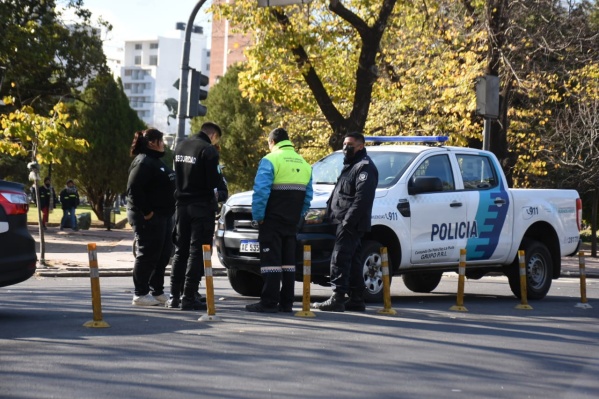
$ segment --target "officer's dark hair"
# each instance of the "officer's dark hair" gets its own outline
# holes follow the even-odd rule
[[[281,141],[288,140],[289,140],[289,136],[287,132],[284,128],[276,128],[270,132],[268,138],[274,142],[275,144]]]
[[[156,129],[151,128],[141,131],[135,132],[132,144],[130,148],[130,152],[131,156],[135,156],[141,153],[145,153],[149,142],[162,139],[164,135],[163,133]]]
[[[49,182],[50,181],[50,177],[45,177],[44,179],[44,183]]]
[[[212,130],[219,135],[220,138],[222,138],[222,131],[219,125],[213,122],[204,122],[202,125],[200,130],[204,132],[205,133],[211,133],[206,130]]]
[[[344,138],[348,138],[349,137],[353,138],[363,144],[365,143],[365,139],[364,135],[358,132],[352,132],[347,134],[346,134]]]

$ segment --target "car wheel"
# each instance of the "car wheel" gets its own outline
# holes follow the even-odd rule
[[[535,300],[544,298],[551,287],[553,271],[553,262],[549,251],[545,245],[538,241],[530,239],[524,239],[521,245],[521,249],[525,251],[525,261],[527,288],[527,298]],[[508,274],[509,287],[517,298],[521,299],[521,290],[518,259],[517,258]]]
[[[250,272],[241,270],[232,269],[228,268],[227,271],[227,275],[232,288],[241,295],[259,297],[261,294],[263,283],[262,277]]]
[[[433,291],[437,287],[441,280],[443,272],[421,272],[419,273],[411,273],[403,274],[402,278],[405,285],[410,291],[420,293],[428,293]]]
[[[383,302],[383,284],[382,259],[380,251],[383,245],[376,241],[364,241],[362,247],[361,256],[363,267],[363,275],[364,283],[366,288],[364,292],[364,300],[367,302]],[[389,277],[389,282],[391,282],[391,271]]]

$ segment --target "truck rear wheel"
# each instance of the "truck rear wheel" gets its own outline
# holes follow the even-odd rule
[[[410,291],[420,293],[428,293],[432,291],[437,287],[441,280],[442,276],[442,272],[420,272],[418,273],[411,273],[403,274],[402,278],[405,285]]]
[[[545,245],[538,241],[524,238],[520,248],[525,251],[525,261],[527,288],[527,299],[543,299],[547,294],[550,288],[552,282],[553,268],[553,261],[549,251]],[[508,274],[508,279],[510,287],[513,293],[517,298],[521,299],[521,291],[518,259],[517,258]]]
[[[369,240],[362,243],[361,257],[363,266],[363,275],[364,283],[366,288],[364,292],[364,300],[367,302],[383,302],[383,288],[382,259],[380,251],[383,246],[378,242]],[[391,282],[391,272],[390,270],[389,278],[389,282]]]
[[[261,294],[263,283],[262,277],[248,271],[232,269],[228,268],[227,271],[227,275],[232,288],[241,295],[259,297]]]

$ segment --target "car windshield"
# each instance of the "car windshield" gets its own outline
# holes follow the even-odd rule
[[[397,182],[407,166],[415,158],[416,154],[412,153],[372,151],[368,153],[379,171],[378,187],[381,188],[389,187]],[[335,152],[313,164],[313,184],[335,184],[343,166],[343,153],[339,152]]]

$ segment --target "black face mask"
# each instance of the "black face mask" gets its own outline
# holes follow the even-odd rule
[[[347,159],[350,159],[354,157],[355,153],[355,147],[348,145],[344,145],[343,148],[343,153]]]

